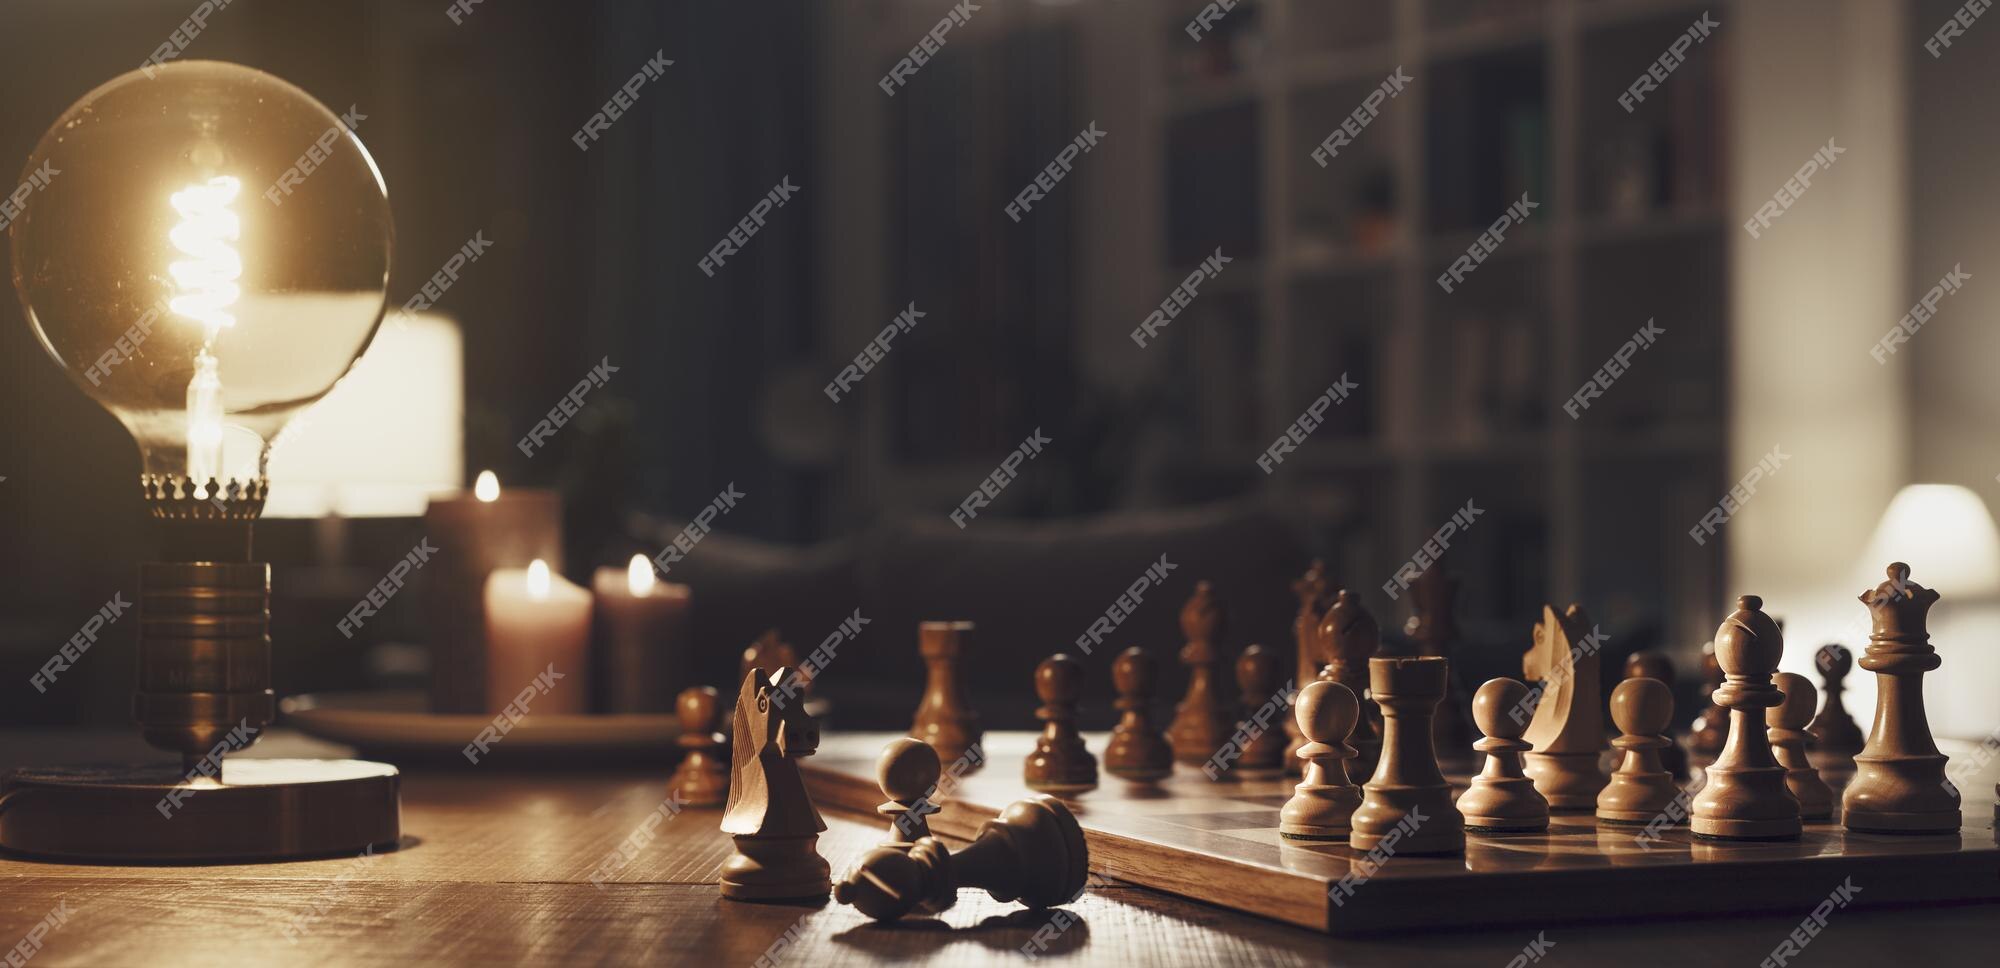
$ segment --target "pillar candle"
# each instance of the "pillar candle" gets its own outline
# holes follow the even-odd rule
[[[561,571],[561,505],[554,490],[510,489],[503,494],[492,471],[481,472],[474,492],[434,498],[426,511],[426,536],[439,551],[424,571],[426,622],[432,649],[431,711],[444,714],[497,713],[486,705],[487,678],[484,589],[489,574],[497,568],[524,568],[537,557]]]
[[[600,633],[597,653],[598,711],[608,713],[668,713],[674,710],[675,696],[689,683],[687,670],[690,589],[685,585],[657,581],[651,560],[636,554],[625,569],[599,567],[592,578]]]
[[[526,692],[533,692],[523,704],[531,714],[582,714],[588,711],[588,647],[592,608],[590,593],[552,572],[544,561],[537,558],[527,569],[497,569],[488,576],[484,588],[487,646],[486,709],[498,712]]]

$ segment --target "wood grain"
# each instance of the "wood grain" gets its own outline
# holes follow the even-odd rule
[[[1021,950],[1050,919],[969,891],[941,919],[878,927],[845,906],[806,908],[722,901],[712,880],[730,846],[716,811],[688,809],[672,819],[599,889],[588,881],[601,859],[657,808],[665,793],[665,771],[530,774],[475,771],[407,773],[403,826],[415,841],[400,852],[371,857],[253,866],[171,867],[85,867],[0,859],[0,945],[12,945],[61,902],[69,906],[69,921],[44,937],[33,966],[324,965],[328,966],[691,964],[722,968],[751,965],[791,931],[793,941],[773,953],[777,964],[839,968],[878,964],[1021,965]],[[1341,939],[1114,881],[1097,880],[1066,910],[1076,921],[1042,955],[1057,964],[1180,965],[1414,965],[1483,968],[1506,964],[1541,933],[1554,947],[1551,964],[1755,964],[1797,925],[1805,910],[1761,917],[1599,926],[1567,925],[1541,915],[1499,928]],[[1834,915],[1810,964],[1971,963],[2000,906],[1980,905],[1891,912],[1844,911]],[[0,733],[0,757],[11,763],[79,762],[127,753],[127,735]],[[880,818],[829,812],[820,847],[838,872],[883,838]],[[329,750],[276,731],[256,752],[288,756],[324,754]]]

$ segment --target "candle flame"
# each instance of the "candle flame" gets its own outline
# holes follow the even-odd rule
[[[496,475],[490,470],[484,470],[477,476],[474,492],[477,499],[482,502],[494,502],[500,494],[500,486]]]
[[[527,570],[526,580],[528,593],[531,598],[538,601],[547,600],[550,595],[552,579],[549,567],[543,559],[538,558],[533,560]]]
[[[628,588],[633,597],[645,597],[651,593],[656,583],[653,566],[650,560],[642,554],[636,554],[631,558],[628,568]]]

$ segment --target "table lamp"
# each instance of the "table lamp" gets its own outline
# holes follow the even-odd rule
[[[20,769],[0,780],[0,847],[28,855],[91,861],[202,862],[328,856],[394,846],[399,838],[398,772],[389,765],[349,760],[227,759],[256,740],[274,716],[269,637],[269,566],[252,557],[252,526],[266,502],[269,445],[294,415],[326,394],[366,349],[382,320],[393,233],[385,186],[371,157],[338,116],[293,85],[247,66],[191,61],[133,71],[90,92],[54,122],[26,164],[46,180],[11,226],[13,275],[28,320],[50,357],[130,431],[142,454],[141,492],[161,539],[161,560],[140,565],[136,722],[148,743],[181,758],[157,765]]]

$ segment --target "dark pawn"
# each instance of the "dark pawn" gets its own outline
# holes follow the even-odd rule
[[[1221,663],[1217,646],[1224,620],[1224,612],[1209,581],[1200,581],[1180,613],[1180,624],[1187,642],[1180,651],[1180,662],[1189,669],[1188,687],[1167,732],[1177,761],[1196,765],[1205,763],[1227,739],[1232,726],[1224,697],[1225,687],[1218,681]]]
[[[1630,657],[1625,668],[1625,679],[1646,678],[1660,682],[1667,687],[1671,696],[1674,679],[1674,671],[1670,660],[1662,654],[1655,652],[1635,652]],[[1670,724],[1659,733],[1669,740],[1669,745],[1660,750],[1661,763],[1674,779],[1683,781],[1689,778],[1687,751],[1673,734]]]
[[[931,836],[926,817],[941,808],[929,798],[935,795],[942,770],[940,760],[934,748],[924,741],[910,737],[895,739],[885,746],[877,764],[878,785],[887,800],[875,809],[889,823],[889,839],[880,846],[907,851],[919,840]]]
[[[1114,706],[1121,711],[1121,719],[1112,733],[1104,755],[1105,770],[1128,781],[1147,783],[1163,779],[1171,774],[1173,762],[1171,745],[1152,717],[1158,673],[1157,662],[1140,647],[1131,647],[1120,653],[1114,661],[1112,673],[1118,697]]]
[[[727,738],[719,731],[722,709],[718,690],[707,685],[683,690],[676,699],[676,711],[682,731],[675,744],[686,752],[669,781],[669,791],[686,805],[701,807],[721,806],[725,801],[728,787],[729,767],[724,754]]]
[[[1026,786],[1037,791],[1062,794],[1087,791],[1097,786],[1097,764],[1078,732],[1076,721],[1077,700],[1083,673],[1083,667],[1069,655],[1059,653],[1040,663],[1036,672],[1036,691],[1043,704],[1035,715],[1046,724],[1026,762],[1024,771]]]
[[[1844,679],[1853,667],[1853,655],[1848,649],[1838,644],[1827,644],[1818,650],[1815,659],[1825,685],[1824,703],[1805,730],[1816,739],[1815,748],[1825,753],[1850,758],[1865,746],[1866,734],[1845,708],[1843,699]]]
[[[1702,646],[1702,666],[1703,678],[1701,694],[1704,699],[1704,705],[1692,724],[1687,744],[1691,751],[1712,756],[1720,753],[1727,739],[1729,727],[1728,712],[1713,700],[1714,693],[1723,685],[1724,675],[1716,657],[1715,644],[1712,640]]]
[[[1288,718],[1281,704],[1273,704],[1272,700],[1280,686],[1280,665],[1278,657],[1256,644],[1249,645],[1236,663],[1236,679],[1240,689],[1244,719],[1239,723],[1237,735],[1249,737],[1242,747],[1234,775],[1243,780],[1274,779],[1283,776],[1286,738],[1281,722]]]

